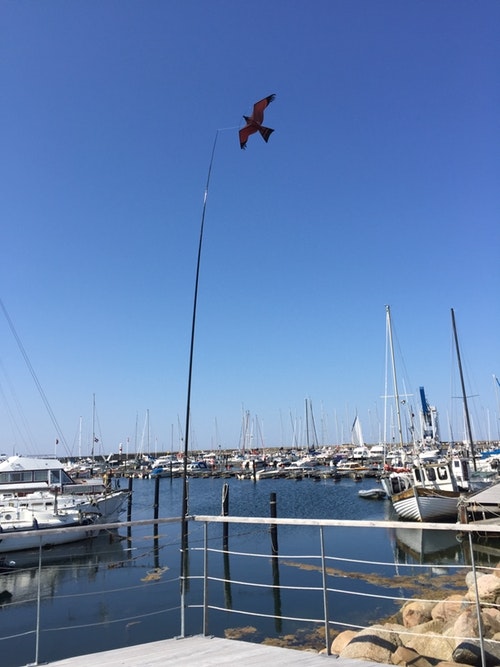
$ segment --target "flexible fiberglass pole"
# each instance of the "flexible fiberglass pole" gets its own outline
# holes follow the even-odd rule
[[[190,412],[192,377],[196,320],[197,302],[204,228],[206,210],[211,173],[219,130],[217,130],[213,145],[206,183],[201,220],[197,260],[193,305],[190,348],[187,393],[186,416],[183,459],[183,476],[181,523],[181,617],[181,636],[184,636],[184,615],[187,567],[188,531],[187,527],[188,501],[187,464],[188,460],[190,419]]]

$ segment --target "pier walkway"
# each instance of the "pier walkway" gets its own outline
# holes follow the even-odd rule
[[[50,667],[88,667],[93,664],[102,667],[162,667],[167,664],[171,667],[179,666],[214,667],[237,664],[243,667],[270,665],[274,667],[292,667],[296,665],[303,667],[326,667],[330,664],[340,667],[389,667],[371,661],[348,659],[343,659],[313,652],[271,646],[236,640],[197,635],[190,637],[165,640],[69,658],[54,662],[44,663]]]

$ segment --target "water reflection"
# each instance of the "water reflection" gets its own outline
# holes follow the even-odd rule
[[[61,545],[41,550],[40,590],[42,598],[52,598],[65,582],[77,581],[83,585],[85,581],[91,584],[100,565],[105,564],[114,567],[123,562],[126,557],[122,539],[117,532],[100,535],[93,539],[67,545]],[[8,553],[3,556],[0,565],[2,572],[0,579],[0,605],[36,600],[38,591],[40,550],[35,549]]]
[[[136,526],[122,530],[128,538],[110,540],[106,534],[88,542],[44,550],[42,578],[42,616],[44,624],[60,634],[61,641],[48,643],[53,634],[45,636],[42,656],[45,661],[86,652],[91,641],[98,651],[123,645],[125,626],[127,643],[150,641],[179,634],[179,523],[156,526]],[[292,633],[305,624],[278,617],[319,618],[322,612],[321,564],[316,558],[321,552],[317,527],[280,526],[273,540],[268,524],[241,525],[224,523],[209,526],[209,544],[220,552],[208,555],[210,576],[221,578],[210,582],[209,603],[222,609],[249,612],[259,635],[256,640]],[[384,601],[378,596],[393,589],[395,572],[408,576],[396,582],[403,596],[417,578],[411,565],[436,563],[443,567],[470,564],[469,542],[460,543],[451,532],[380,528],[376,530],[357,527],[325,528],[325,550],[328,555],[328,586],[332,588],[330,612],[345,623],[373,622],[395,611],[393,600]],[[220,515],[223,491],[228,501],[227,515],[267,517],[271,516],[270,497],[275,492],[277,517],[396,521],[390,501],[360,499],[358,489],[373,486],[373,479],[355,483],[350,479],[291,482],[280,480],[243,481],[239,480],[194,479],[190,481],[189,514]],[[16,564],[0,577],[0,604],[3,608],[4,653],[1,666],[10,667],[32,661],[32,650],[9,637],[33,629],[33,610],[36,603],[38,552],[5,555]],[[158,487],[152,480],[134,480],[133,503],[130,513],[132,520],[153,519],[155,510],[160,518],[180,516],[182,480],[161,479]],[[187,566],[190,603],[199,606],[202,601],[204,524],[189,524],[190,548]],[[210,613],[209,632],[221,637],[229,626],[248,627],[249,616],[218,611]],[[495,565],[500,559],[500,552],[490,540],[473,544],[477,564]],[[188,635],[200,632],[199,613],[195,611],[187,617]],[[352,596],[351,592],[371,592],[377,597],[364,599]],[[309,591],[294,592],[295,585],[311,587]],[[258,553],[261,558],[249,559],[244,553]],[[101,624],[100,608],[110,622]],[[240,585],[242,581],[254,583],[255,587]],[[256,619],[260,613],[270,616]],[[15,602],[27,603],[16,607]]]
[[[275,620],[275,626],[276,632],[281,633],[282,631],[282,622],[281,618],[282,612],[280,583],[279,561],[277,556],[272,556],[271,560],[272,564],[273,591],[274,609],[274,614],[277,618]]]
[[[411,562],[423,564],[427,563],[431,564],[438,562],[446,563],[463,561],[463,545],[457,538],[457,534],[452,531],[400,528],[396,528],[393,532],[393,538],[395,542],[395,557],[400,564]]]
[[[228,552],[224,549],[223,557],[224,579],[224,600],[226,609],[233,609],[232,598],[230,566],[230,557]]]

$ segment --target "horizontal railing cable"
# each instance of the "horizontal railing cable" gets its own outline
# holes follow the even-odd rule
[[[126,622],[135,621],[172,612],[173,611],[180,611],[180,606],[175,606],[168,609],[163,609],[138,615],[109,620],[107,619],[105,623],[107,625]],[[44,628],[41,632],[56,632],[66,630],[72,630],[99,626],[104,624],[101,622],[91,623],[67,626],[60,626],[52,628]]]
[[[37,598],[31,595],[31,590],[27,590],[28,597],[20,601],[13,599],[9,606],[28,604],[32,606],[35,601],[44,602],[47,609],[54,604],[68,600],[103,596],[107,598],[116,594],[127,594],[132,600],[136,592],[152,587],[150,591],[159,593],[160,599],[165,599],[165,607],[151,611],[147,610],[147,598],[143,604],[144,612],[120,617],[120,609],[117,602],[113,602],[113,614],[105,620],[40,629],[40,633],[76,630],[123,623],[133,623],[140,620],[178,612],[182,614],[184,609],[202,609],[228,614],[303,623],[326,624],[325,627],[346,628],[359,630],[367,627],[334,616],[343,612],[342,605],[333,605],[330,613],[324,601],[315,603],[315,595],[324,592],[334,600],[342,596],[356,597],[402,604],[408,601],[437,602],[434,598],[411,597],[402,593],[416,586],[422,587],[421,592],[426,591],[421,582],[411,582],[409,576],[398,581],[399,571],[404,568],[428,570],[432,576],[432,569],[437,563],[402,562],[353,558],[324,553],[311,553],[311,541],[304,541],[304,546],[309,550],[307,554],[294,554],[252,552],[239,549],[218,548],[213,542],[221,539],[220,534],[208,537],[208,526],[214,527],[218,524],[231,524],[239,529],[231,532],[230,540],[243,536],[249,542],[253,533],[261,535],[264,527],[281,526],[327,529],[347,528],[385,530],[395,528],[404,528],[409,530],[452,531],[458,535],[477,533],[477,526],[452,523],[413,523],[397,521],[359,521],[328,519],[307,519],[205,515],[191,515],[186,518],[188,524],[193,530],[189,531],[189,551],[193,556],[187,579],[195,583],[183,608],[178,592],[167,598],[164,593],[181,580],[180,575],[175,573],[168,577],[164,576],[169,567],[151,567],[152,555],[158,563],[158,555],[162,553],[162,561],[166,562],[165,549],[171,549],[168,558],[177,557],[180,543],[179,539],[164,541],[160,546],[157,533],[140,537],[151,541],[145,546],[126,548],[127,557],[120,556],[114,561],[103,561],[98,564],[111,572],[126,567],[135,568],[131,571],[137,577],[137,568],[144,567],[145,575],[141,582],[131,582],[127,576],[111,580],[112,584],[98,590],[80,590],[70,593],[64,592],[58,593],[56,588],[49,588],[47,594],[40,590]],[[222,606],[220,597],[211,602],[210,597],[214,592],[219,596],[221,587],[232,586],[281,592],[312,593],[310,606],[304,608],[306,616],[302,617],[281,613],[281,608],[276,613],[266,613],[265,607],[262,611],[235,609],[231,605]],[[304,585],[296,585],[294,581],[281,583],[278,578],[273,581],[249,581],[237,576],[235,578],[219,576],[222,570],[211,572],[209,568],[220,567],[222,556],[226,559],[246,559],[271,561],[274,567],[300,567],[300,563],[304,561],[304,569],[310,571],[314,577],[323,573],[323,585],[306,585],[318,579],[305,579]],[[101,531],[171,524],[180,525],[180,517],[148,520],[117,522],[94,526],[90,525],[89,529],[97,528]],[[362,590],[350,590],[328,586],[326,579],[339,581],[340,577],[348,579],[358,579],[363,582]],[[369,566],[382,572],[381,568],[397,568],[398,575],[391,580],[378,574],[368,576],[361,571]],[[75,564],[60,563],[60,572],[68,571],[64,576],[70,576],[73,568],[88,568],[90,573],[97,563]],[[468,563],[447,562],[442,566],[451,571],[470,570]],[[0,637],[0,641],[31,635],[35,633],[35,629]],[[62,533],[61,529],[43,530],[44,535]],[[500,526],[488,526],[488,531],[500,534]],[[400,634],[416,635],[412,630],[401,628]],[[205,538],[199,535],[200,524],[204,524]],[[477,641],[477,638],[457,637],[461,641]],[[482,571],[495,571],[495,567],[481,566]],[[468,606],[478,606],[477,601],[465,600]],[[139,563],[142,558],[147,558],[149,565]],[[264,569],[260,566],[251,572],[259,573]],[[126,585],[114,586],[115,581],[122,581]],[[337,564],[338,568],[326,567],[326,564]],[[2,539],[9,539],[8,533],[2,533]],[[489,603],[485,605],[498,609],[498,605]],[[203,566],[200,562],[199,553],[203,553]],[[104,578],[99,585],[111,583]],[[391,594],[391,589],[397,589],[397,595]],[[203,591],[198,583],[204,581]],[[343,564],[348,564],[349,568],[341,568]],[[450,592],[454,584],[448,583]],[[199,603],[200,592],[204,599]],[[262,542],[258,549],[265,548]],[[154,596],[157,605],[159,596]],[[37,571],[34,567],[26,571]],[[246,561],[242,560],[241,565],[246,565]],[[453,574],[453,582],[458,581]],[[317,614],[321,608],[323,615]],[[380,630],[390,632],[388,628]],[[214,532],[221,533],[220,528]],[[254,531],[250,527],[259,528]]]
[[[276,557],[269,553],[244,552],[231,550],[227,550],[210,547],[206,551],[221,554],[226,554],[229,556],[238,556],[268,559]],[[333,556],[325,556],[325,560],[332,561],[370,565],[384,566],[394,568],[395,562],[344,558]],[[321,556],[317,555],[305,554],[280,554],[279,555],[280,562],[284,562],[287,560],[320,560]],[[397,568],[417,568],[428,569],[431,565],[416,563],[397,563]],[[446,567],[450,569],[463,569],[464,565],[456,565],[452,563],[447,563]],[[194,547],[189,550],[204,552],[203,547]]]
[[[267,614],[259,612],[246,611],[238,610],[233,609],[229,610],[226,608],[213,605],[208,605],[209,609],[225,612],[230,612],[235,614],[252,616],[254,617],[258,617],[275,619],[277,615],[271,614]],[[323,618],[319,619],[296,617],[282,615],[278,617],[282,620],[298,621],[302,622],[321,623],[325,622]],[[190,608],[201,608],[204,606],[201,604],[197,605],[190,605]]]

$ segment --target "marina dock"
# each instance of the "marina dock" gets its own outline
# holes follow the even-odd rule
[[[98,664],[102,667],[162,667],[167,664],[171,667],[191,665],[198,667],[217,667],[224,665],[260,666],[271,664],[275,667],[289,667],[297,664],[303,667],[324,667],[334,663],[336,667],[387,667],[380,663],[362,660],[341,659],[331,655],[252,643],[236,640],[197,635],[191,637],[170,639],[92,654],[73,657],[54,662],[46,663],[50,667],[85,667]]]

